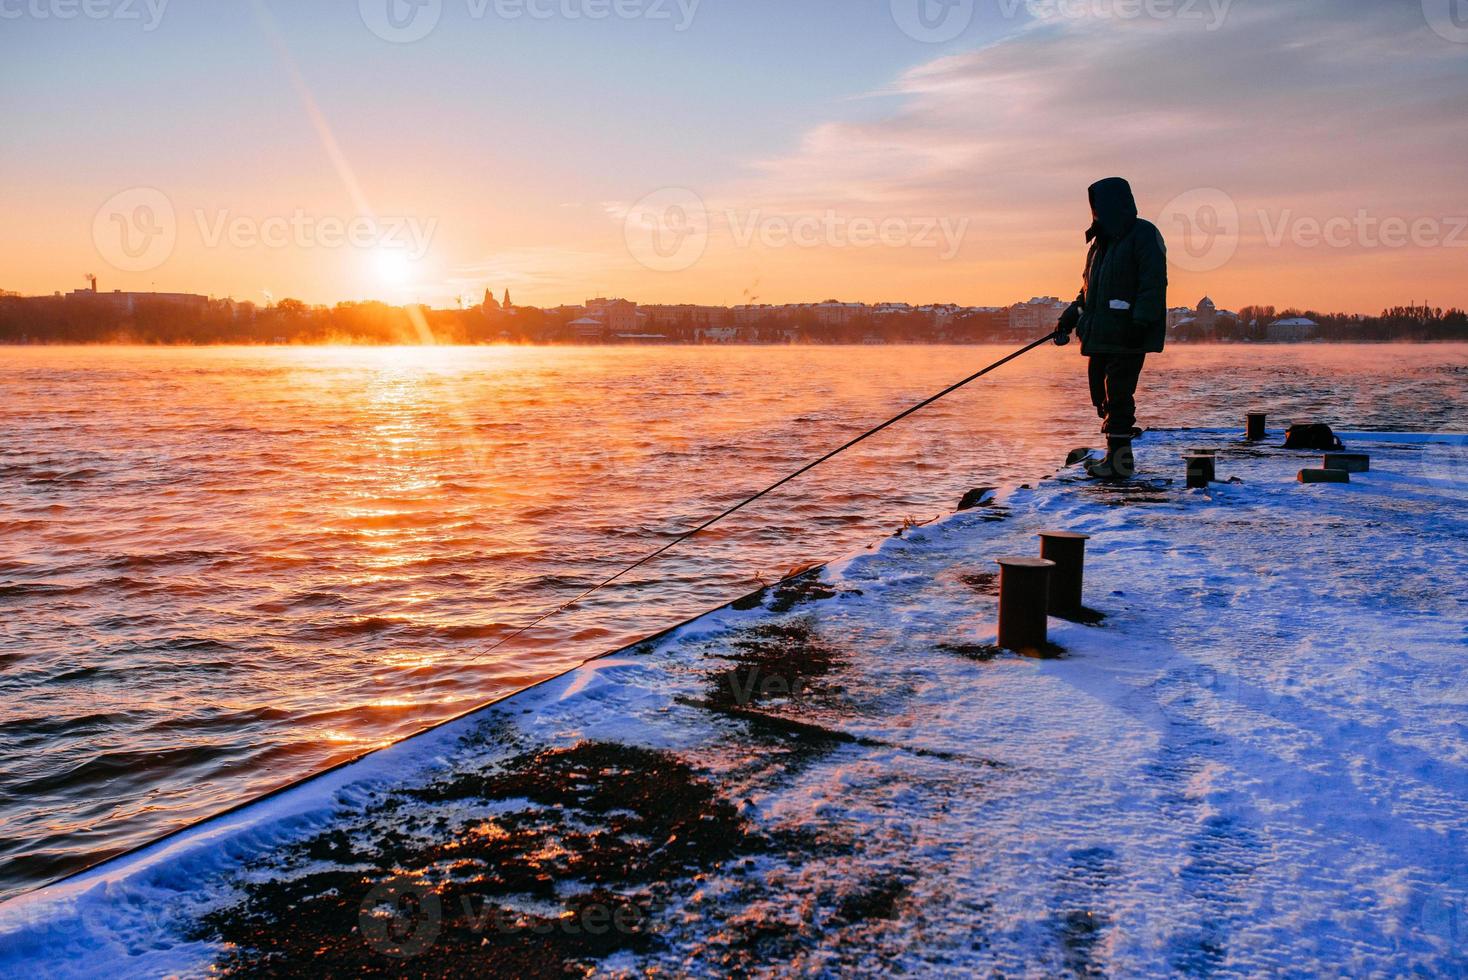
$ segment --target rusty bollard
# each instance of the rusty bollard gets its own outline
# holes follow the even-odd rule
[[[1267,413],[1256,412],[1247,414],[1247,432],[1246,437],[1248,441],[1257,442],[1265,440],[1266,434]]]
[[[1048,611],[1050,578],[1056,563],[1047,559],[1028,557],[1005,557],[996,559],[1001,568],[998,635],[998,646],[1028,656],[1044,656],[1048,641]]]
[[[1053,615],[1070,617],[1083,609],[1083,590],[1086,543],[1091,537],[1082,533],[1062,531],[1040,532],[1042,558],[1055,563],[1050,575],[1048,598],[1048,612]]]
[[[1216,480],[1216,459],[1213,454],[1193,453],[1185,457],[1187,465],[1187,489],[1205,489]]]

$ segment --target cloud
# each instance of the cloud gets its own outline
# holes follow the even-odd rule
[[[636,296],[732,301],[755,280],[773,302],[829,296],[1002,303],[1039,293],[1068,293],[1078,281],[1089,182],[1118,173],[1133,180],[1144,213],[1160,222],[1178,254],[1197,232],[1164,207],[1201,189],[1221,189],[1239,211],[1238,242],[1222,267],[1205,269],[1174,262],[1175,300],[1189,302],[1207,291],[1229,305],[1258,302],[1365,310],[1429,294],[1442,303],[1468,303],[1460,275],[1463,249],[1302,248],[1278,230],[1299,219],[1414,218],[1462,215],[1467,207],[1456,192],[1468,143],[1468,46],[1449,43],[1430,29],[1417,2],[1366,0],[1215,0],[1215,5],[1169,0],[1070,0],[1067,16],[1018,19],[1009,37],[917,65],[880,91],[865,94],[865,118],[814,125],[790,153],[751,161],[743,179],[693,187],[700,206],[683,208],[708,245],[687,269],[653,272],[629,255],[622,230],[639,203],[591,201],[583,209],[601,220],[573,248],[517,250],[464,273],[546,296],[595,282]],[[955,258],[948,248],[848,248],[832,234],[813,247],[772,247],[739,231],[781,218],[841,229],[898,218],[915,230],[940,221],[965,229]],[[1134,1],[1197,14],[1156,18],[1117,16]]]
[[[573,295],[630,271],[634,264],[625,256],[552,247],[524,247],[499,251],[476,262],[453,268],[447,280],[454,289],[510,288],[523,294],[564,296]]]
[[[1099,177],[1121,174],[1134,180],[1144,210],[1154,213],[1175,196],[1194,188],[1221,187],[1247,216],[1287,208],[1324,218],[1362,210],[1407,217],[1461,215],[1461,165],[1468,142],[1468,48],[1445,41],[1429,29],[1419,4],[1337,0],[1234,1],[1215,30],[1202,18],[1123,19],[1085,14],[1108,9],[1107,0],[1072,5],[1081,16],[1031,20],[1000,42],[914,67],[894,84],[899,106],[881,118],[824,124],[811,130],[794,153],[756,163],[749,178],[723,189],[723,196],[750,205],[807,212],[827,207],[871,215],[924,213],[970,217],[979,247],[1060,256],[1073,265],[1076,242],[1086,223],[1084,188]],[[1239,266],[1261,261],[1259,223],[1246,216]],[[1309,266],[1320,256],[1293,257]]]

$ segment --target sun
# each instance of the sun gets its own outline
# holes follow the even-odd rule
[[[391,288],[400,288],[407,285],[412,277],[412,262],[405,250],[384,247],[376,250],[373,255],[373,264],[376,277],[382,285]]]

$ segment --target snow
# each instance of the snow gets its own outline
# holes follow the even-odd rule
[[[717,859],[660,894],[656,943],[615,949],[591,962],[602,973],[723,973],[740,966],[807,972],[974,971],[1012,975],[1221,973],[1246,974],[1456,975],[1468,970],[1468,607],[1462,572],[1468,546],[1468,437],[1341,432],[1349,449],[1372,454],[1372,471],[1345,485],[1299,485],[1293,476],[1319,456],[1239,444],[1233,432],[1151,432],[1137,448],[1145,479],[1123,489],[1082,482],[1070,471],[836,562],[799,589],[723,610],[79,877],[0,905],[0,975],[202,974],[226,952],[220,940],[199,933],[200,917],[236,903],[249,882],[299,874],[285,848],[333,826],[358,826],[379,797],[534,752],[593,742],[654,749],[686,762],[732,804],[755,846]],[[996,556],[1037,553],[1036,532],[1052,528],[1090,533],[1086,603],[1106,616],[1093,626],[1050,620],[1063,657],[1041,660],[994,652]],[[535,805],[520,798],[474,806],[422,803],[452,830],[414,819],[414,835],[453,839],[503,811]],[[1183,450],[1217,446],[1221,485],[1183,490]]]

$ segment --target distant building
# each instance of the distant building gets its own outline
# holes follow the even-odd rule
[[[696,330],[694,336],[696,342],[714,344],[728,344],[738,342],[740,338],[740,328],[731,326],[721,326],[719,327],[703,327]]]
[[[1015,304],[1009,308],[1009,327],[1012,332],[1037,337],[1042,336],[1047,332],[1055,330],[1061,316],[1070,305],[1055,297],[1036,297],[1027,302]]]
[[[65,296],[68,301],[85,302],[105,305],[116,310],[130,314],[134,312],[139,304],[171,305],[197,311],[206,310],[210,302],[207,296],[186,293],[128,292],[117,290],[101,293],[93,279],[90,288],[72,291]]]
[[[752,327],[757,325],[773,316],[778,308],[763,304],[747,304],[734,307],[732,311],[733,320],[735,327]]]
[[[871,306],[871,312],[874,317],[884,317],[910,314],[915,310],[909,303],[899,303],[885,302]]]
[[[586,317],[600,321],[603,325],[606,333],[613,335],[637,333],[642,321],[636,304],[624,299],[599,298],[586,301]]]
[[[1179,340],[1209,340],[1218,339],[1227,341],[1237,339],[1237,331],[1241,324],[1238,315],[1231,311],[1218,309],[1212,299],[1206,296],[1199,301],[1196,311],[1185,307],[1170,308],[1167,312],[1167,329],[1169,333],[1176,333]]]
[[[1272,342],[1299,342],[1312,339],[1318,334],[1319,326],[1315,321],[1302,317],[1276,320],[1267,327],[1266,334],[1267,339]]]
[[[580,341],[601,341],[606,339],[608,331],[606,323],[602,320],[594,317],[583,317],[569,323],[568,327],[576,339]]]
[[[814,307],[818,323],[822,326],[831,327],[843,327],[851,325],[861,315],[866,312],[866,306],[861,303],[844,303],[832,300],[818,304]]]
[[[971,308],[960,307],[956,304],[948,303],[944,304],[929,304],[909,310],[919,316],[927,330],[926,334],[918,335],[924,339],[932,339],[941,334],[950,323],[971,312]]]
[[[1196,313],[1194,317],[1195,325],[1206,335],[1211,335],[1217,330],[1218,312],[1215,304],[1209,297],[1205,296],[1199,301]]]
[[[998,341],[1007,342],[1010,322],[1008,308],[990,307],[964,307],[952,314],[936,320],[931,331],[931,340],[940,343],[964,343]]]
[[[1168,329],[1179,333],[1182,339],[1199,339],[1212,338],[1218,327],[1219,313],[1214,302],[1206,296],[1200,300],[1196,311],[1180,308],[1168,311]]]
[[[555,315],[576,316],[567,325],[573,336],[579,341],[602,341],[612,339],[650,339],[652,335],[643,335],[642,326],[649,318],[639,311],[636,304],[626,300],[600,297],[586,301],[585,307],[558,307],[549,312]]]
[[[722,307],[685,304],[672,305],[654,305],[641,308],[641,312],[646,312],[648,325],[659,328],[685,328],[691,330],[703,326],[725,325],[732,317],[732,313],[728,308]]]

